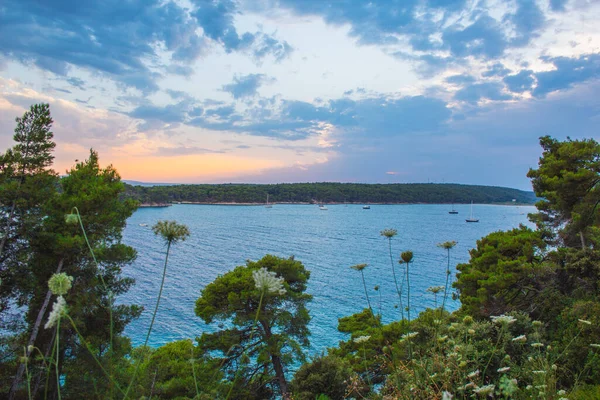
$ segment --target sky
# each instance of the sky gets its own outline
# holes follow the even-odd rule
[[[536,167],[540,156],[539,137],[547,134],[559,139],[600,138],[600,0],[115,0],[93,1],[67,0],[3,0],[0,4],[0,153],[13,145],[14,119],[36,103],[49,103],[54,121],[53,130],[57,144],[54,167],[60,174],[89,156],[90,147],[99,152],[101,165],[112,164],[126,180],[168,183],[226,183],[331,182],[400,183],[423,182],[478,184],[532,189],[526,171]]]

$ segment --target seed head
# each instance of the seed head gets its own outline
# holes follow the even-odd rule
[[[65,215],[65,223],[70,225],[74,225],[78,223],[79,222],[79,218],[77,214],[71,213]]]
[[[412,261],[413,257],[413,252],[411,251],[406,251],[401,253],[401,259],[400,263],[409,263]]]
[[[66,294],[72,286],[73,277],[68,275],[65,273],[54,273],[47,283],[51,292],[55,295],[61,296]]]
[[[351,268],[355,270],[360,271],[364,270],[368,265],[369,264],[358,264],[350,267]]]
[[[448,241],[441,243],[437,244],[438,247],[448,250],[456,246],[457,242],[455,241]]]
[[[397,235],[397,230],[393,229],[385,229],[380,232],[380,235],[385,237],[389,239]]]
[[[156,235],[160,235],[168,243],[175,243],[179,241],[185,241],[190,234],[189,230],[187,226],[182,224],[179,224],[175,221],[159,221],[151,228]]]

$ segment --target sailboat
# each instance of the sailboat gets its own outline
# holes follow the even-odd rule
[[[272,208],[272,204],[269,203],[269,194],[267,194],[267,198],[265,206],[265,208]]]
[[[479,222],[479,219],[475,219],[473,216],[473,203],[471,200],[471,209],[470,216],[467,220],[466,218],[466,222]]]
[[[454,205],[452,202],[452,209],[447,213],[452,214],[458,214],[458,211],[454,209]]]

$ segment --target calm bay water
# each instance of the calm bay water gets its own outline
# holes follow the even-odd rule
[[[449,205],[373,205],[370,210],[363,210],[361,205],[329,205],[327,212],[314,205],[276,205],[270,209],[259,206],[175,205],[167,208],[141,208],[131,217],[124,232],[124,242],[138,250],[137,262],[124,270],[124,275],[136,278],[136,284],[119,301],[143,305],[145,310],[141,317],[129,325],[126,332],[136,346],[143,343],[158,293],[166,246],[150,229],[159,220],[175,220],[188,226],[192,234],[189,239],[172,247],[163,295],[150,342],[154,347],[174,340],[193,338],[215,330],[217,326],[204,324],[194,313],[194,305],[202,289],[219,275],[245,263],[247,259],[256,260],[268,253],[283,257],[294,256],[312,272],[307,291],[314,296],[310,306],[311,354],[336,344],[346,336],[336,331],[337,318],[359,312],[367,306],[360,274],[348,267],[361,263],[369,264],[364,272],[373,308],[382,313],[384,322],[399,319],[400,311],[393,306],[398,303],[392,276],[387,239],[379,235],[384,228],[398,229],[398,235],[392,239],[392,251],[398,277],[402,268],[397,263],[401,251],[414,251],[414,261],[411,265],[411,301],[413,314],[434,305],[433,295],[425,290],[431,286],[445,285],[446,251],[435,244],[453,239],[459,243],[451,252],[452,281],[457,263],[469,261],[468,251],[475,246],[476,240],[493,231],[510,229],[528,221],[526,214],[534,211],[535,207],[482,205],[473,205],[474,216],[480,219],[480,223],[466,223],[470,205],[456,205],[459,215],[448,215]],[[450,308],[458,308],[458,302],[450,301]],[[377,285],[381,288],[378,294],[373,288]]]

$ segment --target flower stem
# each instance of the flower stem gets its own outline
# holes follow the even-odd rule
[[[159,306],[163,290],[165,280],[168,261],[169,252],[171,244],[171,241],[167,241],[167,248],[161,283],[157,300],[156,305],[154,310],[149,328],[147,333],[143,347],[146,347],[153,327]],[[135,380],[142,358],[140,357],[136,364],[136,367],[133,375],[124,395],[124,399],[127,399],[130,390]]]

